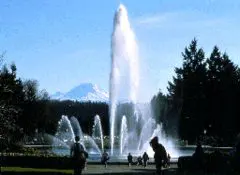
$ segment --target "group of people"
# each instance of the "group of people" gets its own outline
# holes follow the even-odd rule
[[[145,151],[144,154],[141,156],[137,157],[136,163],[138,167],[138,165],[144,165],[142,166],[146,167],[149,160],[149,157],[147,153]],[[130,152],[127,157],[128,163],[129,168],[134,162],[133,159],[133,157]]]
[[[147,153],[145,151],[144,154],[142,156],[138,156],[136,159],[136,162],[133,161],[133,155],[132,157],[131,153],[129,153],[127,158],[128,160],[128,165],[130,168],[132,164],[136,163],[137,167],[139,165],[143,165],[145,167],[147,166],[149,159],[149,157]],[[166,159],[163,159],[163,166],[166,167],[170,167],[170,154],[167,154]]]
[[[88,154],[84,149],[84,147],[80,144],[80,140],[79,136],[75,136],[75,143],[72,145],[70,155],[71,156],[73,161],[74,175],[81,175],[83,169],[85,168],[86,164],[86,159],[88,158]],[[161,175],[162,173],[162,167],[166,165],[169,165],[170,161],[170,156],[171,155],[167,154],[165,147],[162,144],[158,142],[158,137],[154,137],[150,142],[150,145],[155,153],[154,158],[156,166],[156,170],[157,174]],[[142,165],[146,167],[149,160],[149,156],[145,151],[143,155],[138,157],[137,160],[137,165]],[[109,155],[105,150],[102,156],[101,161],[104,165],[106,169],[107,167],[107,163],[109,159]],[[130,152],[127,157],[129,166],[131,166],[133,162],[133,157]]]

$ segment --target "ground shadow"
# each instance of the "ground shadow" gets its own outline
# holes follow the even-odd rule
[[[67,175],[67,173],[53,172],[2,172],[2,174],[0,175]]]
[[[155,170],[153,169],[149,169],[145,168],[147,169],[137,168],[132,169],[130,170],[141,172],[155,172]]]

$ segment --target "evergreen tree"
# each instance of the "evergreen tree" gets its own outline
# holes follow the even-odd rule
[[[176,75],[173,79],[173,83],[170,82],[168,88],[169,93],[168,94],[169,98],[175,103],[177,104],[181,103],[182,108],[179,118],[179,133],[181,138],[194,142],[197,138],[203,131],[205,111],[206,106],[205,103],[206,98],[205,95],[205,86],[207,78],[206,74],[206,70],[205,55],[203,50],[197,48],[197,41],[195,38],[182,54],[183,58],[183,64],[181,68],[176,68],[175,71]]]
[[[236,135],[239,131],[237,125],[237,121],[238,100],[239,96],[237,95],[239,91],[240,86],[239,79],[240,81],[239,72],[239,68],[231,61],[226,53],[222,54],[219,50],[217,46],[215,46],[211,54],[209,59],[207,60],[208,70],[207,74],[208,76],[207,92],[208,102],[208,125],[209,131],[212,135],[216,135],[221,138],[223,138],[226,142],[230,142],[233,138],[232,136]]]

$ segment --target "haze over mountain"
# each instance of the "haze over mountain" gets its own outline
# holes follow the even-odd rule
[[[64,100],[84,101],[84,102],[88,101],[97,102],[108,102],[109,98],[109,94],[103,90],[98,87],[97,85],[90,83],[83,83],[73,88],[67,92],[66,93],[58,92],[55,93],[51,95],[51,99]]]

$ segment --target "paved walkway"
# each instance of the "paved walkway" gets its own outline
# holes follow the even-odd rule
[[[83,171],[83,174],[147,174],[145,173],[149,174],[149,173],[151,174],[155,172],[155,166],[153,165],[149,165],[149,166],[145,168],[142,166],[136,166],[136,165],[129,167],[126,165],[110,165],[106,168],[102,165],[88,165],[86,170]]]

